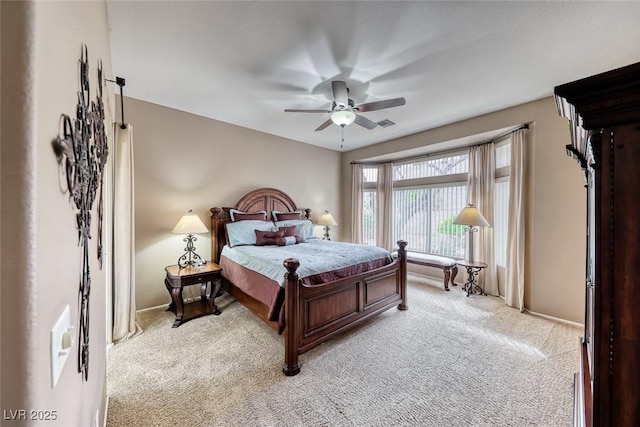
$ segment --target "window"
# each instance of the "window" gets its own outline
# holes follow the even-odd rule
[[[363,235],[362,233],[363,244],[376,246],[376,220],[377,214],[376,191],[374,190],[365,189],[363,196]]]
[[[466,247],[466,232],[464,227],[452,223],[456,216],[467,204],[468,155],[466,149],[455,152],[395,163],[393,167],[394,188],[393,193],[393,217],[391,221],[394,242],[401,239],[408,242],[407,250],[464,259]],[[509,194],[510,150],[510,138],[495,144],[496,178],[494,197],[494,239],[496,264],[504,266],[506,261],[506,252]],[[377,220],[376,200],[377,166],[365,166],[363,170],[364,178],[363,211],[363,244],[376,245],[376,224]]]
[[[508,219],[509,191],[510,188],[509,177],[501,177],[496,179],[494,193],[494,224],[492,224],[494,231],[494,253],[496,265],[506,266],[506,249],[507,241]]]
[[[508,217],[510,186],[509,179],[510,171],[511,149],[510,139],[508,139],[496,144],[495,149],[496,177],[494,192],[494,224],[492,224],[494,232],[494,255],[496,264],[500,266],[506,266],[506,253],[508,225]]]
[[[467,196],[467,184],[468,156],[464,151],[444,156],[430,157],[424,160],[401,163],[394,166],[394,194],[393,203],[394,207],[393,230],[394,241],[402,239],[408,242],[407,249],[412,251],[464,258],[465,243],[464,228],[451,223],[466,204]]]
[[[364,189],[363,198],[363,212],[362,225],[363,223],[362,243],[366,245],[376,245],[377,196],[376,192],[377,174],[377,167],[365,166],[363,169],[363,185]]]
[[[404,239],[409,243],[407,249],[412,251],[436,254],[455,257],[464,257],[464,227],[451,224],[455,217],[466,204],[466,184],[462,183],[439,187],[432,187],[428,186],[420,188],[394,190],[394,240]]]

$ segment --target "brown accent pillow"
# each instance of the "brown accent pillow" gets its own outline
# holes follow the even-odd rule
[[[285,232],[284,237],[289,236],[295,236],[297,227],[294,225],[292,226],[280,227],[279,226],[278,231],[283,231]]]
[[[255,230],[256,236],[256,246],[273,245],[278,245],[278,239],[284,239],[285,235],[284,232],[279,230],[274,232],[272,231],[267,231]]]
[[[276,238],[276,244],[279,246],[283,246],[297,244],[302,242],[302,238],[297,235],[294,235],[290,236],[280,237]]]
[[[303,219],[302,212],[303,211],[295,211],[291,212],[275,212],[271,213],[275,216],[274,220],[279,221],[292,220]]]
[[[267,217],[266,216],[266,211],[254,212],[250,213],[242,212],[235,210],[229,211],[232,216],[233,221],[250,220],[259,220],[266,221]]]

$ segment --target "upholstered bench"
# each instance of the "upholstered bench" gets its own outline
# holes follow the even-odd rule
[[[443,269],[444,275],[444,287],[446,291],[449,291],[449,282],[454,286],[456,286],[454,280],[457,274],[458,270],[455,259],[447,257],[429,254],[407,251],[407,263],[408,263]],[[397,257],[397,252],[393,252],[392,254],[393,258]]]

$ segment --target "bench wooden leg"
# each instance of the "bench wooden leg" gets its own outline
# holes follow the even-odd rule
[[[452,268],[451,278],[450,279],[451,285],[456,286],[457,286],[455,282],[455,278],[458,272],[458,268],[457,265]]]
[[[449,286],[448,286],[450,278],[450,272],[449,268],[445,268],[444,271],[444,287],[446,291],[449,291]]]

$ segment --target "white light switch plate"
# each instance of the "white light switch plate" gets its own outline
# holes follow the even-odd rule
[[[50,348],[51,370],[51,387],[54,388],[57,383],[61,372],[73,346],[74,339],[73,328],[71,325],[70,308],[67,304],[50,332]]]

